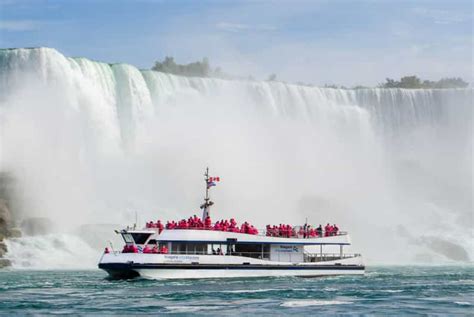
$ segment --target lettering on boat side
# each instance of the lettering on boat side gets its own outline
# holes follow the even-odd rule
[[[199,262],[199,256],[183,255],[165,255],[164,258],[165,262],[170,262],[177,263],[186,262],[190,261]]]
[[[297,246],[293,246],[279,245],[279,247],[274,250],[277,252],[294,252],[296,253],[300,252],[300,248]]]

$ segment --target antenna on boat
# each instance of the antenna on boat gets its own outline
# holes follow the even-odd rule
[[[204,210],[203,211],[203,215],[202,219],[205,220],[209,215],[210,217],[210,207],[214,204],[210,199],[209,190],[211,186],[215,186],[215,182],[214,184],[213,180],[214,179],[209,177],[209,169],[207,166],[204,176],[205,176],[206,190],[204,201],[204,203],[199,207]]]

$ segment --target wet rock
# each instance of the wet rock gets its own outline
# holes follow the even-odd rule
[[[18,238],[22,236],[22,232],[20,228],[9,228],[8,233],[8,237],[11,238]]]
[[[11,214],[6,200],[1,198],[0,199],[0,235],[7,237],[8,235],[8,228],[10,227],[11,223]]]
[[[0,242],[0,258],[4,256],[5,255],[7,251],[7,247],[5,243],[4,242]]]
[[[3,268],[11,266],[11,264],[10,260],[6,259],[0,258],[0,269]]]

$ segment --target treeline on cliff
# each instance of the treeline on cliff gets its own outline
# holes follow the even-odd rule
[[[424,89],[432,89],[455,88],[466,88],[469,84],[460,78],[443,78],[437,81],[422,80],[416,76],[404,76],[399,81],[388,78],[386,78],[386,82],[379,85],[379,87],[384,88],[401,88]]]
[[[151,70],[183,76],[196,77],[207,77],[227,79],[243,79],[254,80],[254,76],[236,76],[225,73],[220,67],[211,67],[209,59],[205,57],[202,60],[186,64],[180,64],[176,63],[173,57],[168,56],[162,61],[156,61]],[[458,88],[465,88],[470,85],[461,78],[457,77],[449,78],[443,78],[437,81],[423,80],[414,75],[402,77],[398,80],[387,78],[385,82],[378,85],[377,88],[395,88],[418,89],[435,89]],[[324,88],[351,89],[356,89],[373,88],[371,87],[358,85],[353,87],[348,87],[340,85],[326,84]],[[266,81],[277,81],[277,74],[270,74]],[[299,82],[296,84],[312,87],[316,85]]]
[[[178,75],[194,77],[226,77],[226,74],[223,73],[220,67],[213,68],[210,66],[208,58],[204,58],[200,61],[198,61],[186,64],[177,64],[172,57],[167,56],[163,61],[156,61],[151,70],[167,73]]]

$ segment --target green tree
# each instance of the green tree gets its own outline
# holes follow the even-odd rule
[[[206,57],[201,61],[194,62],[187,64],[177,64],[172,57],[167,56],[162,62],[158,61],[154,63],[156,64],[152,67],[152,70],[179,75],[190,76],[207,77],[211,75],[211,69],[208,58]]]
[[[369,88],[369,87],[361,85],[357,85],[351,88],[352,89],[356,90],[361,89],[365,89]]]
[[[460,78],[443,78],[436,82],[434,88],[466,88],[469,84],[462,79]]]
[[[386,82],[379,85],[380,88],[398,88],[399,84],[400,83],[392,79],[388,78],[386,78]]]
[[[401,78],[399,88],[422,88],[421,80],[416,76],[406,76]]]

